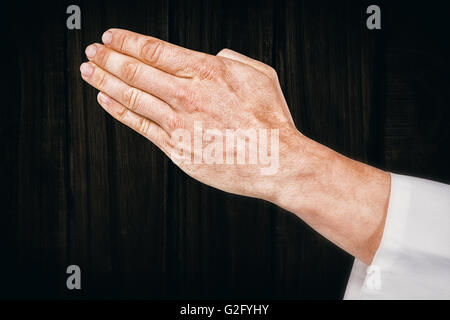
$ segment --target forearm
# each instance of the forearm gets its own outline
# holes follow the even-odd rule
[[[390,177],[389,173],[347,158],[320,144],[300,135],[296,144],[292,145],[292,156],[288,157],[286,167],[290,168],[288,172],[284,172],[279,187],[271,200],[281,207],[294,213],[329,240],[367,264],[371,262],[382,238],[390,190]]]

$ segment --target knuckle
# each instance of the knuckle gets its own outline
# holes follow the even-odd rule
[[[140,117],[137,122],[136,130],[140,133],[142,134],[146,134],[148,131],[150,126],[150,122],[149,119],[142,117]]]
[[[114,36],[117,40],[117,47],[120,49],[118,50],[124,52],[127,36],[124,32],[116,32]]]
[[[185,87],[179,87],[175,92],[175,97],[178,103],[182,105],[187,107],[191,107],[195,106],[195,102],[196,102],[195,98],[194,93],[193,91]]]
[[[106,66],[110,55],[108,50],[103,47],[101,47],[96,54],[95,58],[99,65],[104,66]]]
[[[95,83],[97,84],[97,88],[101,90],[103,87],[104,89],[107,79],[107,77],[105,72],[99,72],[97,76],[96,75]]]
[[[223,56],[228,54],[232,52],[233,51],[227,48],[224,48],[218,52],[217,55],[218,56]]]
[[[172,146],[172,141],[169,135],[161,133],[162,134],[159,134],[158,138],[160,142],[161,148],[162,146],[163,151],[166,150],[170,150]],[[169,154],[170,156],[170,153]]]
[[[128,112],[128,109],[126,107],[122,106],[121,107],[119,111],[118,109],[117,116],[118,120],[121,121],[125,118]]]
[[[125,64],[123,71],[123,74],[126,81],[130,83],[134,83],[136,81],[137,77],[140,72],[140,66],[138,63],[134,63],[133,62]]]
[[[140,51],[140,55],[143,59],[145,61],[150,63],[151,64],[156,64],[159,62],[163,49],[163,45],[161,41],[152,39],[147,39],[142,46],[141,50]]]
[[[266,72],[269,77],[274,80],[278,79],[278,76],[276,71],[273,67],[269,66],[266,67]]]
[[[182,123],[181,119],[177,116],[172,114],[173,115],[167,115],[165,121],[167,128],[171,131],[175,130],[182,127]]]
[[[212,58],[214,59],[208,59],[203,63],[199,65],[197,72],[201,80],[204,79],[210,80],[219,79],[224,75],[226,68],[226,66],[222,59],[216,58]]]
[[[139,103],[139,97],[140,95],[138,90],[132,87],[131,87],[124,91],[124,100],[127,104],[127,105],[131,110],[135,111],[138,109]]]

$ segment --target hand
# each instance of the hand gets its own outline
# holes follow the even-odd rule
[[[82,78],[101,91],[98,97],[99,104],[114,117],[146,137],[156,145],[184,171],[195,179],[224,191],[268,200],[296,214],[323,235],[364,262],[370,263],[380,242],[383,231],[389,195],[390,177],[387,173],[347,158],[307,138],[296,129],[280,87],[276,73],[271,67],[225,48],[216,56],[193,51],[153,38],[118,29],[110,29],[102,37],[104,45],[94,44],[85,49],[89,61],[81,66]],[[226,134],[231,131],[231,138]]]
[[[271,67],[225,48],[216,56],[188,50],[160,40],[117,29],[107,31],[103,37],[105,45],[93,44],[85,50],[90,63],[82,64],[82,78],[102,92],[98,98],[100,104],[113,116],[149,139],[162,150],[184,171],[192,177],[209,185],[229,192],[273,201],[281,180],[286,178],[284,170],[292,160],[290,150],[296,146],[301,135],[295,127],[278,81],[276,72]],[[254,141],[237,140],[237,134],[242,132],[242,138],[248,129],[253,134]],[[195,148],[193,141],[200,128],[203,133],[199,138],[203,140],[201,148]],[[236,133],[235,143],[225,143],[227,130]],[[259,150],[259,140],[264,133],[268,143],[267,149]],[[269,154],[272,148],[272,152],[265,164],[261,163],[258,150]],[[191,136],[179,143],[183,133]],[[238,164],[240,151],[244,159]],[[250,142],[255,143],[255,149],[251,149]]]

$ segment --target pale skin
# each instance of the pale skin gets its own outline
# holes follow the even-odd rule
[[[190,176],[208,185],[228,192],[267,200],[295,214],[328,239],[366,264],[370,264],[380,244],[385,222],[390,191],[390,175],[386,172],[345,157],[303,135],[296,128],[279,84],[275,70],[263,63],[227,49],[222,50],[215,56],[186,49],[155,38],[119,29],[110,29],[102,35],[103,44],[93,44],[85,49],[89,62],[82,64],[80,68],[83,80],[99,90],[98,103],[116,119],[144,136],[158,147]],[[192,130],[194,121],[201,121],[204,127],[222,130],[231,129],[279,129],[279,168],[276,174],[269,176],[260,175],[258,165],[244,164],[188,164],[173,158],[175,144],[171,137],[176,129]]]

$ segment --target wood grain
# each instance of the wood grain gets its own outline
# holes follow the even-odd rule
[[[226,47],[267,63],[276,69],[296,125],[306,135],[348,156],[391,171],[423,176],[446,182],[450,182],[449,77],[450,44],[446,40],[449,30],[441,11],[398,2],[382,2],[383,30],[370,32],[365,26],[367,1],[305,1],[283,0],[243,1],[209,1],[156,0],[152,1],[78,1],[82,14],[82,30],[68,30],[65,25],[67,1],[27,5],[18,1],[8,5],[6,71],[10,76],[5,93],[7,100],[1,111],[2,155],[0,170],[3,210],[0,220],[2,252],[0,296],[38,298],[308,298],[337,299],[343,296],[353,259],[314,231],[292,214],[259,200],[231,195],[208,187],[189,178],[148,141],[107,115],[96,103],[96,91],[81,80],[78,67],[85,60],[84,48],[92,42],[99,42],[102,32],[111,27],[119,27],[154,36],[189,48],[214,54]],[[65,286],[66,266],[77,263],[82,269],[82,291],[68,291]]]

